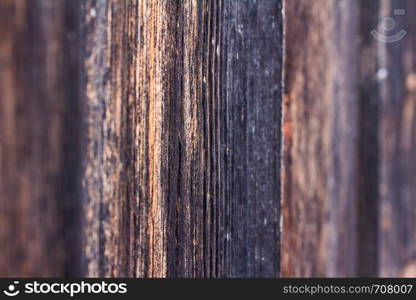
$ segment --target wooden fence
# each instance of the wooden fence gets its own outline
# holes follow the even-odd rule
[[[416,2],[411,0],[230,0],[0,0],[0,276],[175,277],[297,277],[416,276],[416,41]]]

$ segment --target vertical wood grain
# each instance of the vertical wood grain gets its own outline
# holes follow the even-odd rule
[[[305,277],[416,276],[416,189],[413,183],[416,167],[416,63],[415,59],[416,3],[412,0],[125,0],[0,0],[0,276],[15,277],[75,276],[102,277],[264,277],[297,276]],[[408,35],[393,43],[385,43],[372,37],[373,28],[387,36],[404,29]],[[396,27],[386,33],[379,25],[387,15],[395,18]],[[394,15],[395,8],[405,10],[405,15]],[[283,31],[283,2],[285,7],[285,35]]]
[[[282,1],[132,1],[86,1],[83,9],[84,25],[86,82],[85,87],[87,142],[84,182],[86,204],[85,211],[84,250],[88,267],[87,276],[190,277],[274,277],[279,275],[279,209],[280,111],[282,60]]]

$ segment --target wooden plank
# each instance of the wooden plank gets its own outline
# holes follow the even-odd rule
[[[277,277],[280,272],[280,173],[283,20],[281,0],[210,1],[92,0],[0,0],[0,276],[209,277]],[[414,59],[416,22],[409,12],[416,11],[416,4],[410,0],[287,0],[286,5],[286,48],[283,126],[283,227],[282,264],[283,276],[416,276],[416,208],[414,180],[416,139],[416,63]],[[393,16],[397,22],[395,30],[405,29],[409,34],[394,43],[386,43],[373,38],[370,33],[387,16]],[[394,15],[395,9],[401,9],[406,13]]]
[[[409,32],[404,38],[394,43],[379,43],[378,48],[380,55],[380,68],[384,70],[386,75],[381,84],[380,125],[379,134],[380,156],[380,238],[379,242],[380,256],[380,276],[416,276],[416,189],[415,184],[416,152],[416,63],[414,55],[416,47],[416,39],[412,33],[416,28],[416,21],[412,14],[416,9],[416,2],[408,0],[382,0],[380,4],[380,15],[383,17],[392,16],[397,22],[394,34],[402,29]],[[402,9],[406,11],[406,15],[394,15],[395,9]],[[389,31],[386,35],[393,35]]]
[[[83,12],[85,25],[87,138],[86,165],[84,179],[86,205],[84,241],[89,276],[190,277],[214,277],[277,276],[279,272],[279,172],[282,35],[281,1],[129,1],[85,2]]]
[[[227,60],[224,64],[223,97],[218,102],[225,102],[225,114],[226,126],[221,130],[225,133],[226,169],[227,186],[223,203],[231,205],[228,209],[230,215],[225,215],[224,223],[230,222],[231,226],[229,247],[231,264],[228,276],[247,277],[276,277],[280,272],[280,239],[279,234],[280,212],[280,163],[281,133],[282,63],[282,1],[224,1],[224,41],[222,47]]]
[[[80,225],[80,139],[81,135],[80,118],[79,75],[78,60],[80,56],[77,39],[79,28],[79,1],[59,0],[27,1],[23,0],[1,0],[0,5],[0,191],[0,276],[16,277],[21,276],[37,277],[44,276],[78,276],[82,273],[80,259],[81,249],[79,223]]]
[[[358,103],[357,81],[358,67],[354,62],[358,56],[359,9],[357,1],[341,0],[334,1],[320,0],[290,0],[285,2],[286,28],[284,127],[283,212],[283,259],[282,264],[283,276],[354,276],[357,272],[357,212],[356,214],[358,175],[357,169],[358,159],[357,143],[358,135]]]

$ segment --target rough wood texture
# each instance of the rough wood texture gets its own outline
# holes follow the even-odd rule
[[[87,146],[84,181],[86,210],[84,242],[89,276],[190,277],[244,277],[249,276],[274,277],[279,274],[279,195],[280,111],[282,59],[282,20],[281,1],[132,1],[86,1],[83,10],[85,21],[85,42]]]
[[[80,128],[79,66],[77,62],[81,55],[77,46],[77,39],[79,20],[79,1],[45,0],[41,1],[9,0],[0,0],[0,7],[0,243],[1,247],[0,262],[0,276],[67,276],[80,274],[80,263],[79,216]]]
[[[380,67],[385,69],[388,75],[381,84],[380,121],[379,139],[380,153],[380,236],[379,244],[380,254],[380,276],[416,276],[416,187],[415,183],[416,167],[416,41],[414,34],[416,27],[416,20],[413,15],[416,10],[416,2],[411,0],[382,0],[380,4],[380,16],[393,16],[397,22],[397,30],[402,29],[408,32],[407,36],[398,42],[390,44],[379,43],[379,55]],[[406,9],[406,16],[394,16],[394,10],[396,9]]]
[[[357,64],[352,63],[358,56],[358,45],[357,40],[359,11],[357,1],[341,0],[332,1],[324,0],[290,0],[285,2],[286,26],[286,34],[284,122],[283,219],[283,255],[282,267],[283,276],[355,276],[357,269],[357,210],[357,173],[358,156],[357,145],[358,133]]]
[[[282,230],[282,272],[285,276],[416,276],[416,86],[416,1],[409,0],[285,0],[286,34],[283,42],[282,0],[0,0],[0,276],[187,277],[275,277],[280,275],[280,230]],[[379,32],[388,36],[405,29],[408,35],[394,43],[384,43],[373,38],[371,32],[385,16],[393,16],[397,23],[391,32]],[[283,47],[285,43],[285,89],[282,103]],[[279,164],[283,136],[283,169]],[[393,15],[396,8],[404,10],[406,15]],[[280,193],[283,217],[280,223]]]

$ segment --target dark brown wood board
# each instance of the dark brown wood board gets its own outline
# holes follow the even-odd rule
[[[89,276],[189,277],[274,277],[279,274],[280,124],[282,57],[282,1],[257,1],[87,1],[84,6],[87,125],[87,155],[84,179],[86,200],[85,255],[87,259]]]
[[[0,0],[0,276],[115,277],[303,277],[416,276],[416,193],[414,182],[416,166],[416,65],[415,60],[416,2],[411,0],[118,0]],[[406,35],[387,43],[400,29]]]

